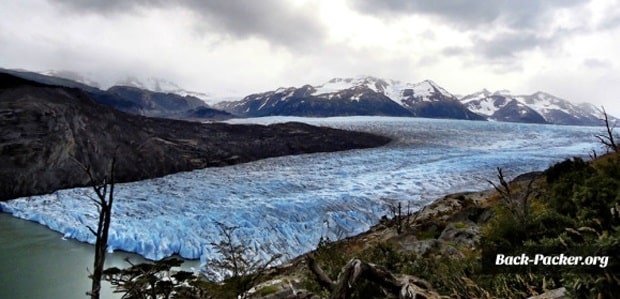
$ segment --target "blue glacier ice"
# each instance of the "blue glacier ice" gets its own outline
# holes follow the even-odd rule
[[[217,257],[212,244],[221,241],[215,222],[239,227],[239,236],[257,256],[266,258],[276,253],[282,254],[284,259],[312,250],[321,238],[339,239],[365,231],[389,211],[388,206],[397,201],[409,202],[417,207],[448,193],[485,189],[489,187],[486,179],[495,177],[496,167],[502,167],[509,177],[525,172],[544,169],[553,163],[572,156],[584,156],[593,149],[601,150],[593,135],[600,132],[601,128],[407,118],[363,117],[311,118],[270,117],[254,119],[231,120],[232,123],[269,123],[289,121],[302,121],[312,124],[384,134],[395,138],[391,144],[379,148],[272,158],[238,165],[185,172],[154,179],[117,185],[108,250],[121,250],[138,253],[146,258],[156,260],[176,253],[186,258],[206,261]],[[86,198],[93,193],[89,188],[76,188],[58,191],[48,195],[21,198],[0,204],[0,210],[17,217],[37,222],[61,233],[64,237],[94,244],[94,239],[86,225],[95,226],[97,217],[96,207]]]

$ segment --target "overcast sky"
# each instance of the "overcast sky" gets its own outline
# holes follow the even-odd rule
[[[247,94],[283,87],[322,83],[332,78],[368,75],[414,83],[426,79],[431,79],[452,93],[464,95],[486,88],[492,90],[507,89],[516,94],[530,94],[540,90],[576,102],[588,102],[606,107],[611,113],[620,116],[620,63],[617,58],[620,51],[620,0],[526,0],[504,1],[472,0],[428,1],[392,0],[217,0],[3,0],[0,15],[0,67],[26,69],[35,71],[58,70],[78,72],[107,85],[131,75],[139,78],[156,77],[168,79],[188,89],[216,94]]]

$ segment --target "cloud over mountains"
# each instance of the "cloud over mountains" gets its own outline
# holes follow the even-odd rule
[[[312,0],[219,1],[179,0],[175,1],[145,0],[128,1],[74,0],[10,0],[4,2],[0,17],[0,67],[45,71],[50,69],[92,74],[100,81],[113,82],[128,76],[167,78],[193,90],[218,93],[243,86],[237,93],[245,94],[278,86],[296,86],[305,82],[321,82],[334,77],[369,75],[415,81],[434,78],[456,92],[466,94],[488,86],[501,86],[520,93],[532,93],[543,89],[559,96],[606,106],[619,115],[620,106],[610,94],[620,92],[620,68],[615,61],[620,45],[616,38],[620,33],[620,2],[604,0],[499,1],[465,0],[446,1]]]

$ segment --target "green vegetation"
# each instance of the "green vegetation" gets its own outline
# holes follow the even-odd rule
[[[199,298],[200,294],[204,293],[205,282],[191,272],[181,271],[174,271],[172,267],[178,267],[182,264],[182,260],[173,258],[150,263],[133,264],[129,261],[130,267],[125,269],[120,269],[115,267],[106,269],[103,274],[105,279],[110,282],[112,286],[116,287],[116,292],[124,294],[122,298],[130,299],[188,298]]]
[[[576,298],[615,298],[620,287],[620,276],[617,259],[620,255],[620,154],[613,153],[590,162],[575,158],[558,163],[547,170],[538,179],[507,183],[500,172],[500,183],[496,187],[496,194],[487,199],[494,215],[487,223],[481,223],[482,236],[478,248],[472,249],[446,242],[423,254],[401,248],[396,241],[387,241],[363,246],[350,242],[322,243],[314,254],[317,262],[331,278],[337,277],[340,270],[349,260],[355,258],[382,266],[392,272],[417,276],[430,282],[440,294],[457,298],[523,298],[564,286],[570,296]],[[539,253],[553,255],[560,254],[584,256],[610,256],[609,264],[604,269],[597,266],[572,268],[568,266],[520,267],[499,271],[485,269],[481,260],[483,256],[492,253],[503,253],[517,255],[524,253]],[[368,282],[363,282],[357,286],[352,298],[385,298],[380,287]],[[409,229],[419,242],[434,241],[438,236],[437,230],[416,230],[415,226]],[[311,291],[326,294],[315,281],[312,274],[308,272],[305,286]],[[451,226],[464,230],[469,224],[456,220]],[[437,219],[430,219],[438,224],[443,222]]]
[[[222,223],[215,222],[223,238],[220,242],[212,244],[219,257],[207,263],[208,271],[200,275],[176,269],[182,264],[182,260],[173,258],[150,263],[133,264],[128,260],[130,267],[125,269],[113,268],[106,269],[103,274],[105,279],[115,287],[115,292],[123,293],[125,299],[156,299],[179,298],[211,298],[215,299],[236,298],[247,298],[247,291],[261,281],[270,264],[271,264],[281,256],[274,256],[268,261],[263,261],[249,254],[247,246],[241,242],[236,233],[238,227],[226,225]],[[265,294],[277,291],[268,286],[261,289],[258,293]]]
[[[553,166],[545,172],[546,179],[538,187],[540,194],[532,201],[533,213],[526,219],[525,226],[516,225],[513,215],[504,211],[502,206],[497,207],[497,216],[487,227],[482,246],[501,252],[536,252],[552,254],[561,253],[584,256],[609,256],[612,264],[603,269],[580,267],[576,269],[559,268],[555,271],[551,268],[528,272],[533,279],[527,283],[536,290],[543,290],[545,284],[561,285],[567,288],[570,295],[576,298],[613,298],[620,287],[620,282],[616,259],[620,256],[620,218],[617,210],[620,205],[620,155],[611,154],[593,162],[586,162],[578,158],[564,161]],[[517,281],[513,275],[509,281]]]
[[[260,296],[266,296],[275,293],[279,290],[276,286],[265,286],[258,290],[259,297]]]

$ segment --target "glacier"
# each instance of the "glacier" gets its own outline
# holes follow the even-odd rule
[[[314,249],[322,236],[335,241],[367,230],[389,212],[389,206],[399,202],[407,203],[417,209],[435,199],[449,193],[480,190],[490,187],[486,180],[495,177],[497,167],[501,167],[508,177],[531,171],[542,170],[554,163],[573,156],[585,156],[594,149],[601,153],[600,145],[594,137],[602,128],[509,123],[386,117],[344,117],[324,118],[266,117],[251,119],[232,119],[228,123],[254,123],[265,124],[290,121],[298,121],[316,125],[383,134],[393,138],[393,142],[383,147],[330,153],[321,153],[271,158],[243,164],[184,172],[144,181],[117,184],[108,249],[134,252],[154,261],[175,254],[188,259],[200,259],[204,266],[210,259],[218,258],[212,244],[222,240],[215,222],[239,227],[236,237],[244,242],[256,256],[265,259],[275,254],[282,254],[282,261]],[[75,188],[57,191],[47,195],[26,197],[0,203],[0,211],[44,225],[68,238],[90,243],[95,241],[87,226],[96,227],[97,209],[87,197],[92,195],[91,188]]]

